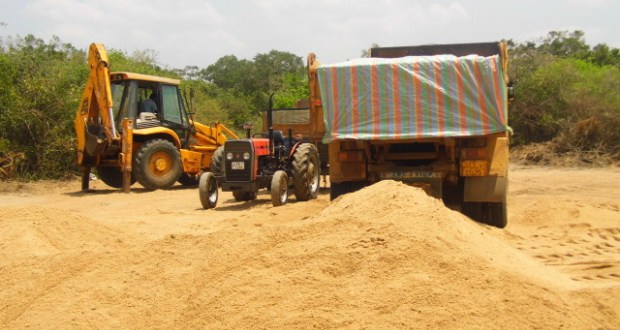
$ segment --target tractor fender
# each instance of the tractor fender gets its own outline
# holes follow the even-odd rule
[[[293,156],[297,148],[304,142],[301,141],[299,141],[295,143],[291,149],[289,155],[289,159],[292,159]],[[289,160],[290,163],[291,160]]]

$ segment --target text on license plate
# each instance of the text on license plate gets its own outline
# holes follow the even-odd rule
[[[396,171],[394,172],[383,172],[379,175],[381,179],[403,180],[410,179],[441,179],[443,175],[439,172],[414,171]]]
[[[234,170],[244,170],[244,162],[240,161],[233,161],[231,164],[231,169]]]

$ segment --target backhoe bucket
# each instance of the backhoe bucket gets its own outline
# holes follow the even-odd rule
[[[103,126],[99,125],[87,125],[85,131],[85,150],[88,155],[93,157],[102,154],[105,149],[107,145],[107,141],[104,134],[104,130]]]

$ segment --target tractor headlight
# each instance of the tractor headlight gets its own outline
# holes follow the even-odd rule
[[[247,152],[246,151],[243,155],[243,159],[245,160],[249,160],[250,158],[250,154]]]
[[[233,155],[232,152],[228,152],[226,155],[226,159],[228,160],[232,160],[233,159]]]

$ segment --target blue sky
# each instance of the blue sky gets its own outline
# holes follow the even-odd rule
[[[507,0],[503,1],[481,0],[442,1],[394,0],[319,0],[309,1],[287,0],[73,0],[0,0],[0,38],[32,34],[47,41],[54,35],[78,48],[86,49],[91,42],[103,43],[108,48],[121,49],[130,54],[137,50],[154,50],[160,65],[172,68],[182,68],[190,64],[204,68],[226,54],[249,59],[260,53],[266,53],[273,49],[290,52],[305,58],[309,52],[314,52],[322,63],[331,63],[359,57],[362,51],[374,43],[387,46],[497,41],[503,39],[512,39],[518,42],[534,41],[553,30],[583,30],[586,34],[586,42],[591,45],[603,43],[620,49],[620,0]]]

